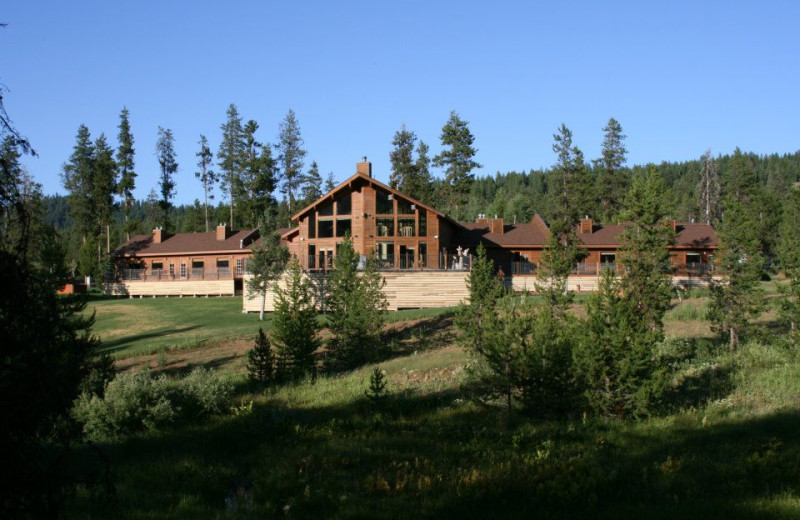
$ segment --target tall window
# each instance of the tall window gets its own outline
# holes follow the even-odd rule
[[[388,192],[381,190],[377,190],[376,195],[376,214],[381,214],[385,215],[394,213],[393,204],[393,196]]]
[[[316,252],[316,248],[314,244],[309,244],[308,246],[307,269],[315,269]]]
[[[413,208],[412,210],[412,204],[408,201],[398,197],[397,202],[398,209],[397,210],[398,214],[402,214],[406,215],[415,213]]]
[[[334,220],[320,220],[318,223],[318,238],[332,238],[334,235]]]
[[[337,217],[336,224],[336,237],[344,237],[346,233],[351,232],[351,218],[346,218],[342,219]]]
[[[332,202],[328,202],[321,205],[318,210],[319,214],[319,216],[332,216],[333,214],[333,206]]]
[[[308,220],[308,237],[314,239],[312,238],[316,238],[316,217],[313,211],[309,213]]]
[[[390,268],[394,265],[394,242],[378,242],[376,245],[376,255],[379,267]]]
[[[418,263],[419,267],[424,268],[428,266],[427,259],[427,242],[418,242]]]
[[[419,214],[419,236],[423,237],[427,236],[427,210],[423,209],[420,209]]]
[[[181,262],[180,267],[180,275],[183,279],[184,278],[186,277],[186,264],[185,262]]]
[[[411,237],[415,236],[415,218],[399,218],[398,221],[398,228],[399,232],[398,235],[404,237]]]
[[[174,264],[170,263],[169,266],[169,274],[170,276],[174,276]]]
[[[376,230],[377,236],[382,236],[389,237],[394,236],[394,218],[376,218]]]
[[[243,259],[240,258],[236,260],[236,275],[240,277],[243,273]]]
[[[337,209],[336,207],[337,215],[351,215],[351,206],[352,198],[351,194],[348,192],[336,200]]]

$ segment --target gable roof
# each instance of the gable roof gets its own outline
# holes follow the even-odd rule
[[[248,252],[253,241],[258,238],[258,229],[251,229],[234,232],[226,240],[217,240],[215,231],[195,233],[180,233],[166,236],[161,243],[153,243],[153,235],[136,235],[113,251],[114,256],[144,256],[211,253],[234,252]]]
[[[719,245],[715,229],[708,224],[690,223],[677,223],[675,239],[671,247],[684,248],[715,248]],[[598,246],[619,246],[619,236],[624,229],[624,225],[620,224],[595,226],[591,233],[579,233],[578,235],[583,244],[589,247]]]
[[[393,188],[361,172],[355,174],[292,216],[292,221],[297,221],[305,214],[312,209],[323,203],[333,199],[335,195],[346,188],[350,188],[356,181],[361,181],[387,191],[402,198],[407,200],[411,203],[430,211],[458,226],[463,225],[444,213]]]

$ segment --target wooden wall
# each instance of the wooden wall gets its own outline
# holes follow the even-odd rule
[[[110,284],[106,288],[107,294],[118,296],[143,297],[173,296],[178,297],[219,296],[234,296],[235,292],[233,279],[226,280],[178,281],[161,281],[151,282],[133,281]]]

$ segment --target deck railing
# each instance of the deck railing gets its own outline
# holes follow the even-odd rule
[[[120,272],[120,279],[123,281],[185,281],[192,280],[196,281],[201,280],[225,280],[233,277],[229,269],[221,269],[213,271],[206,271],[201,268],[192,268],[182,276],[178,273],[170,273],[166,270],[160,269],[151,270],[141,269],[125,269]]]
[[[400,255],[384,255],[376,257],[378,265],[378,270],[387,271],[435,270],[439,271],[450,270],[467,271],[471,270],[473,256],[468,256],[453,254],[425,255],[403,254]],[[323,271],[335,268],[336,255],[327,255],[305,256],[300,258],[301,267],[305,270],[316,271]],[[359,264],[359,269],[363,269],[367,257],[363,255]]]

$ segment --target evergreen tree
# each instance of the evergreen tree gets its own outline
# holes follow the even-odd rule
[[[483,166],[473,159],[477,151],[473,146],[474,138],[468,127],[468,122],[462,120],[456,112],[452,111],[447,122],[443,127],[440,137],[443,149],[440,153],[433,158],[433,166],[445,168],[445,195],[447,208],[458,217],[465,210],[474,177],[471,171]]]
[[[341,370],[355,368],[372,358],[378,346],[384,323],[387,303],[383,290],[385,283],[377,268],[377,260],[373,253],[367,258],[363,272],[359,276],[358,269],[361,258],[354,248],[348,232],[340,245],[334,263],[334,268],[329,275],[328,320],[331,336],[328,343],[329,357],[328,364],[330,369]]]
[[[728,335],[730,351],[734,351],[739,343],[739,339],[750,320],[758,316],[763,309],[763,292],[759,286],[763,265],[757,228],[753,225],[755,209],[744,203],[738,198],[734,198],[735,189],[726,199],[722,222],[718,229],[719,247],[717,268],[728,278],[724,283],[712,283],[711,288],[712,299],[709,314],[713,330],[719,333]]]
[[[226,111],[227,119],[225,123],[221,125],[222,137],[219,150],[217,154],[218,164],[221,173],[220,184],[221,190],[228,193],[230,204],[230,227],[234,230],[234,209],[236,205],[236,194],[240,192],[240,180],[242,167],[241,160],[244,154],[244,138],[241,118],[235,104],[231,103]]]
[[[169,215],[172,205],[171,200],[175,194],[175,185],[174,176],[178,169],[178,165],[174,148],[174,138],[170,129],[165,129],[159,126],[158,131],[158,139],[156,145],[156,154],[158,159],[160,170],[159,187],[161,196],[159,202],[162,214],[161,219],[162,226],[166,229],[169,225]]]
[[[786,285],[780,285],[781,297],[779,304],[780,318],[789,325],[792,341],[796,343],[797,339],[797,325],[800,320],[800,225],[800,188],[791,188],[790,195],[784,206],[783,219],[780,230],[780,240],[778,244],[778,256],[781,270],[787,279]]]
[[[326,179],[324,187],[324,193],[327,193],[333,190],[336,186],[336,185],[333,172],[329,172],[329,173]]]
[[[395,134],[392,143],[393,149],[390,153],[391,170],[390,179],[390,186],[410,195],[408,189],[412,182],[413,177],[416,175],[416,165],[413,158],[413,154],[417,138],[414,132],[407,130],[404,123],[400,129]]]
[[[92,193],[91,195],[92,203],[95,209],[95,232],[98,237],[102,235],[106,235],[106,252],[110,254],[110,240],[109,231],[114,203],[114,194],[117,189],[117,165],[113,158],[114,151],[108,146],[105,136],[101,134],[95,142],[94,148]],[[98,259],[100,258],[99,251],[100,245],[98,242]]]
[[[561,227],[575,227],[583,215],[593,216],[593,181],[590,173],[584,161],[584,156],[580,149],[573,145],[572,133],[563,123],[554,136],[553,151],[557,154],[558,160],[548,178],[548,192],[551,198],[554,209],[554,220],[560,221]]]
[[[247,354],[248,358],[247,367],[248,375],[251,381],[263,386],[267,386],[274,382],[275,376],[275,361],[271,345],[269,338],[260,326],[253,349],[249,350]]]
[[[297,210],[295,202],[298,191],[302,185],[304,159],[306,152],[303,148],[304,141],[301,136],[299,125],[294,111],[290,109],[279,127],[278,143],[276,147],[280,168],[282,184],[282,190],[288,203],[289,214],[293,214]]]
[[[116,158],[118,170],[119,181],[117,185],[117,192],[122,198],[122,203],[124,211],[126,239],[130,238],[131,227],[129,223],[130,210],[135,200],[133,193],[135,186],[135,181],[137,174],[135,171],[135,157],[134,140],[131,130],[129,120],[129,113],[126,107],[121,110],[120,118],[118,140],[118,148]]]
[[[304,275],[297,257],[292,257],[286,277],[286,287],[282,288],[276,284],[275,293],[276,306],[274,316],[271,323],[272,337],[277,349],[278,357],[282,360],[281,365],[288,372],[283,376],[295,381],[307,375],[315,376],[316,371],[314,354],[319,346],[318,333],[320,329],[309,279]]]
[[[254,137],[259,125],[255,121],[251,120],[245,124],[243,131],[244,139],[244,146],[240,162],[242,170],[237,197],[240,207],[240,221],[246,226],[257,226],[267,211],[273,209],[275,202],[272,194],[275,188],[276,178],[276,165],[272,156],[271,147],[258,142]]]
[[[625,168],[627,150],[624,143],[625,137],[622,127],[614,118],[610,118],[603,130],[605,134],[602,146],[602,157],[594,162],[598,169],[597,183],[597,189],[599,205],[599,218],[605,223],[610,223],[620,210],[629,185],[628,174]]]
[[[747,204],[752,203],[759,188],[757,176],[752,163],[747,155],[743,154],[738,146],[734,152],[722,177],[723,185],[723,195],[726,200],[730,200],[735,199],[742,203]]]
[[[197,165],[199,170],[195,172],[196,177],[200,180],[203,187],[204,199],[205,232],[209,232],[208,201],[214,198],[213,187],[219,180],[217,175],[211,168],[213,158],[213,154],[208,146],[208,142],[205,136],[201,134],[199,144],[201,149],[195,154],[198,159]]]
[[[719,218],[720,186],[719,177],[716,164],[712,156],[710,150],[706,150],[701,159],[701,180],[697,187],[698,197],[698,204],[701,214],[701,220],[709,225],[716,222]]]
[[[267,218],[260,226],[260,233],[261,239],[252,249],[252,255],[248,264],[248,272],[251,276],[247,281],[249,291],[261,297],[261,306],[258,320],[263,321],[266,301],[266,295],[284,271],[290,255],[288,249],[280,242],[280,236],[275,229],[272,221]]]
[[[322,196],[322,181],[316,161],[312,161],[311,167],[305,177],[302,190],[303,206],[310,204],[318,199]]]
[[[424,141],[420,140],[417,147],[417,157],[414,170],[414,175],[407,189],[407,193],[412,197],[424,203],[433,205],[433,186],[430,168],[431,161],[429,157],[429,147]]]
[[[648,337],[644,340],[654,344],[663,340],[663,317],[669,307],[672,291],[669,246],[674,241],[674,232],[667,218],[668,207],[666,202],[669,198],[661,175],[655,167],[650,167],[645,175],[637,175],[626,197],[621,215],[626,225],[619,238],[620,243],[619,256],[623,270],[620,281],[620,286],[626,300],[640,322],[641,333]]]
[[[94,148],[88,128],[84,125],[80,125],[76,138],[76,143],[69,161],[62,166],[62,181],[65,188],[68,192],[68,202],[70,209],[70,216],[74,219],[78,232],[85,241],[89,235],[94,236],[96,219],[95,209],[92,203],[92,199],[94,176]]]

